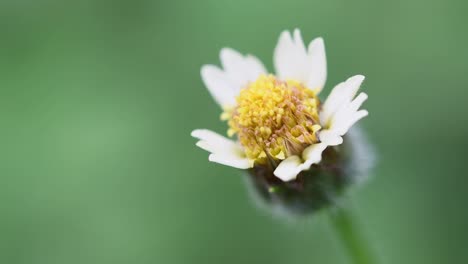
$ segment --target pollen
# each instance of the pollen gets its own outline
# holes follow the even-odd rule
[[[317,132],[320,128],[318,114],[320,103],[315,91],[308,88],[300,82],[292,80],[281,81],[272,75],[262,75],[256,81],[252,82],[242,89],[236,99],[237,107],[226,111],[222,115],[222,119],[228,120],[229,129],[227,135],[232,136],[236,135],[245,149],[247,157],[253,159],[256,163],[263,164],[269,161],[277,161],[282,160],[292,155],[300,155],[306,147],[318,141]]]

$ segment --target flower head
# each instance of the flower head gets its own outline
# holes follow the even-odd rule
[[[281,182],[299,181],[298,174],[309,171],[313,165],[318,166],[322,163],[328,164],[337,151],[336,146],[343,144],[343,137],[356,122],[369,114],[366,110],[360,110],[360,106],[368,98],[365,93],[356,94],[364,79],[363,75],[356,75],[335,86],[326,100],[322,103],[318,96],[325,84],[327,71],[324,43],[320,37],[314,40],[305,48],[300,32],[297,28],[291,35],[287,30],[281,34],[274,53],[274,64],[277,75],[269,74],[261,62],[252,55],[243,55],[229,48],[222,49],[220,55],[222,69],[212,65],[203,66],[201,72],[204,83],[216,101],[222,108],[221,119],[228,122],[227,138],[209,130],[199,129],[193,131],[192,136],[198,138],[197,146],[210,152],[209,160],[232,167],[262,172],[266,178],[276,177]]]
[[[319,103],[316,93],[298,82],[290,80],[284,81],[279,80],[273,75],[260,75],[257,80],[249,84],[246,88],[241,90],[237,99],[237,107],[223,115],[228,121],[230,128],[227,133],[231,136],[237,133],[240,144],[244,147],[247,157],[258,164],[266,164],[269,160],[277,161],[284,160],[287,156],[300,155],[307,146],[318,142],[316,131],[320,130],[318,109]]]

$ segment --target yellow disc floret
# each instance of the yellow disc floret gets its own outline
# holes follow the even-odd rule
[[[300,155],[306,147],[318,141],[316,133],[320,128],[319,122],[318,109],[320,102],[314,91],[309,89],[299,82],[291,80],[283,81],[279,80],[273,75],[263,75],[240,91],[237,101],[237,105],[233,110],[223,113],[222,117],[227,120],[230,128],[228,132],[229,136],[237,134],[240,142],[244,147],[247,156],[260,164],[270,160],[282,160],[292,155]]]

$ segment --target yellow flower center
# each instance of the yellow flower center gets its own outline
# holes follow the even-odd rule
[[[240,91],[235,108],[223,113],[222,118],[228,120],[229,128],[228,133],[229,137],[237,133],[240,143],[244,146],[247,157],[252,159],[261,164],[271,161],[282,160],[292,155],[300,155],[306,147],[318,141],[316,133],[320,128],[318,110],[320,102],[314,91],[309,89],[299,82],[292,80],[282,81],[271,75],[263,75]]]

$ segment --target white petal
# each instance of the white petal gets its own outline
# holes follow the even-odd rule
[[[244,88],[248,83],[254,81],[262,74],[266,74],[266,71],[262,63],[255,57],[251,55],[244,56],[238,52],[232,49],[228,48],[223,48],[220,53],[220,57],[224,70],[229,76],[232,82],[235,83],[234,87],[234,91],[236,95],[239,93],[240,89]]]
[[[196,138],[200,139],[196,145],[203,149],[212,153],[208,160],[233,167],[238,168],[244,169],[253,167],[253,161],[247,158],[242,147],[235,142],[216,133],[212,131],[204,129],[197,129],[192,132],[191,135]]]
[[[308,47],[308,57],[310,65],[308,82],[305,84],[311,89],[317,89],[319,93],[323,88],[325,84],[327,75],[327,71],[326,56],[324,42],[322,38],[317,38],[311,41]]]
[[[293,156],[289,157],[281,162],[274,172],[274,175],[284,181],[289,181],[295,179],[300,172],[309,169],[312,165],[320,162],[322,157],[322,153],[328,145],[322,143],[318,143],[310,146],[303,151],[302,156],[304,162],[297,156]]]
[[[292,37],[289,31],[283,31],[280,36],[274,52],[274,64],[276,71],[278,77],[283,80],[292,79],[302,82],[310,88],[320,91],[324,86],[326,79],[326,58],[323,38],[317,38],[310,42],[307,51],[299,30],[295,29]]]
[[[310,146],[306,148],[303,152],[302,156],[305,161],[301,168],[303,170],[305,170],[309,169],[312,164],[315,164],[320,162],[322,157],[322,152],[326,149],[327,145],[322,143],[318,143]]]
[[[235,95],[234,91],[237,89],[233,83],[229,79],[225,72],[213,65],[204,65],[201,69],[201,76],[204,83],[207,88],[217,103],[223,108],[235,105]]]
[[[280,35],[277,45],[274,52],[274,64],[276,72],[278,77],[283,80],[292,79],[305,83],[309,80],[308,71],[308,55],[301,37],[300,32],[297,28],[294,32],[294,40],[289,31],[283,31]]]
[[[368,115],[368,111],[366,110],[359,110],[361,111],[353,112],[352,114],[348,119],[341,122],[342,123],[338,122],[333,127],[333,129],[337,134],[342,135],[346,134],[351,127],[357,122]]]
[[[357,111],[359,108],[363,103],[363,102],[367,100],[368,96],[367,94],[362,92],[351,102],[350,106],[350,110],[353,111]]]
[[[319,133],[319,138],[321,142],[329,146],[334,146],[339,145],[343,143],[343,138],[339,135],[335,134],[333,131],[329,130],[321,130]]]
[[[368,115],[367,110],[359,110],[362,104],[368,97],[366,93],[361,93],[353,100],[365,76],[358,75],[350,78],[344,82],[337,85],[330,94],[323,106],[320,116],[321,123],[323,128],[319,133],[319,138],[322,143],[333,146],[341,144],[343,140],[342,136],[346,134],[351,127],[359,120]]]
[[[331,126],[335,127],[334,129],[341,124],[343,124],[347,123],[351,120],[353,119],[359,108],[362,104],[367,98],[367,95],[364,93],[360,93],[353,101],[349,102],[344,102],[339,108],[333,115],[331,119],[330,125],[329,129]],[[340,134],[341,136],[341,133],[337,133]]]
[[[349,129],[353,125],[358,121],[369,114],[366,110],[359,110],[359,108],[362,104],[367,98],[367,95],[364,93],[360,93],[351,103],[344,103],[336,112],[332,117],[329,122],[329,126],[325,130],[331,131],[336,135],[342,136],[342,135],[346,134]]]
[[[217,133],[207,129],[197,129],[193,131],[192,130],[191,136],[199,139],[205,143],[201,144],[200,143],[200,147],[210,152],[215,153],[222,153],[226,146],[232,147],[234,146],[238,146],[241,151],[242,149],[235,142],[225,137],[220,135]]]
[[[322,110],[320,114],[320,118],[322,126],[328,127],[332,117],[339,109],[341,107],[350,103],[359,88],[365,77],[361,75],[356,75],[337,85],[332,91],[328,97],[323,105]]]
[[[281,162],[274,172],[274,175],[280,179],[285,182],[295,179],[296,177],[300,172],[300,167],[302,163],[302,159],[297,156],[291,156]]]
[[[201,70],[202,79],[210,92],[218,104],[223,108],[231,107],[235,105],[235,98],[241,89],[246,86],[249,82],[254,81],[262,74],[266,74],[265,68],[261,62],[255,56],[249,55],[244,56],[235,50],[228,48],[223,48],[220,53],[220,58],[223,68],[221,69],[212,65],[204,65]]]
[[[209,161],[218,163],[224,165],[240,169],[248,169],[253,167],[253,161],[250,160],[245,158],[240,158],[231,156],[227,156],[216,154],[212,154],[210,155],[209,156]]]

